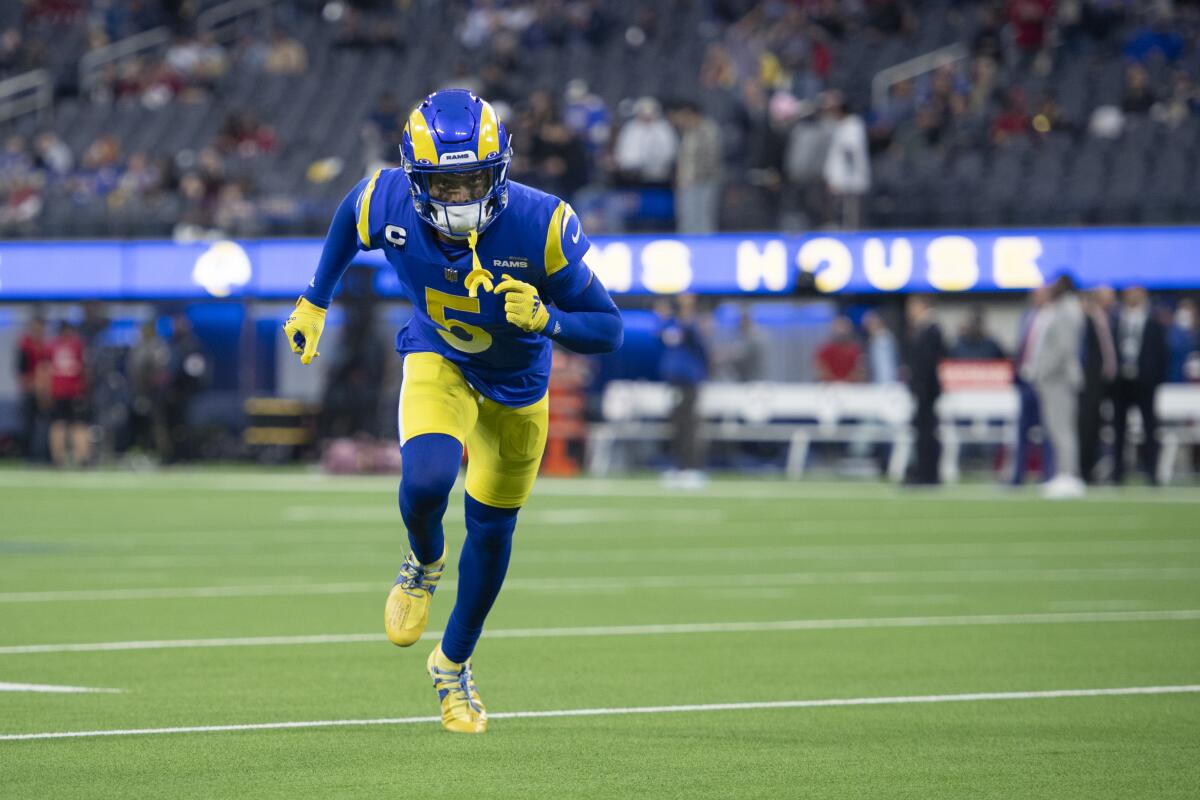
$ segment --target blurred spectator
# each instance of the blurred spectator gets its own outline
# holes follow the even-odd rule
[[[1151,84],[1150,75],[1148,71],[1142,64],[1134,63],[1127,66],[1125,87],[1120,109],[1127,115],[1139,115],[1149,113],[1157,100],[1156,94]]]
[[[209,87],[225,74],[229,66],[227,55],[222,47],[216,42],[211,34],[205,33],[194,38],[178,37],[167,50],[163,62],[188,84]]]
[[[698,105],[689,101],[681,104],[672,114],[672,120],[679,129],[679,147],[675,179],[675,193],[677,229],[680,233],[694,234],[714,232],[717,228],[718,204],[722,171],[722,154],[720,133],[715,122],[702,114]]]
[[[217,139],[217,147],[224,154],[236,154],[244,159],[271,152],[277,147],[277,135],[272,127],[262,122],[251,112],[232,112],[226,116]]]
[[[50,402],[50,422],[49,441],[51,460],[56,467],[86,466],[90,460],[90,440],[89,436],[90,410],[88,406],[88,376],[85,369],[85,343],[76,326],[69,322],[62,322],[58,334],[47,344],[47,358],[43,365],[47,383]]]
[[[272,33],[263,63],[264,72],[274,75],[298,75],[307,71],[308,65],[308,56],[304,45],[297,39],[288,35],[282,30],[276,29]]]
[[[913,294],[907,299],[906,312],[909,328],[908,352],[906,360],[908,383],[914,404],[912,424],[915,430],[916,446],[916,461],[913,469],[906,478],[906,483],[914,485],[934,485],[940,482],[939,470],[940,450],[937,428],[936,402],[941,393],[941,386],[938,367],[945,354],[945,346],[941,330],[934,318],[934,311],[930,298]]]
[[[625,180],[636,185],[665,185],[670,181],[678,147],[678,139],[671,125],[663,116],[658,101],[650,97],[642,97],[634,104],[634,116],[621,129],[616,140],[614,154],[616,166]]]
[[[23,37],[20,30],[14,26],[0,32],[0,75],[14,74],[29,68],[29,63],[25,49]]]
[[[1004,29],[995,4],[991,3],[979,3],[976,8],[977,16],[974,35],[971,44],[971,53],[978,60],[984,60],[990,62],[994,66],[1004,60]]]
[[[981,306],[972,309],[967,318],[959,329],[957,340],[949,353],[949,358],[960,359],[1003,359],[1005,355],[1002,349],[986,330],[984,310]]]
[[[1031,127],[1031,120],[1025,105],[1025,99],[1023,91],[1018,87],[1012,87],[1005,94],[1001,109],[992,120],[991,127],[991,138],[993,143],[997,145],[1003,144],[1011,138],[1028,135]]]
[[[74,164],[74,157],[70,149],[54,131],[46,131],[38,135],[35,141],[35,147],[34,166],[57,177],[62,177],[70,173]]]
[[[21,415],[20,452],[28,461],[40,460],[45,451],[44,442],[45,433],[43,415],[48,399],[40,377],[49,353],[46,338],[46,326],[44,318],[36,313],[28,322],[19,340],[16,361],[17,374],[21,400]]]
[[[866,14],[867,27],[885,35],[890,35],[913,32],[917,25],[917,20],[909,3],[902,0],[864,0],[863,4]]]
[[[26,139],[22,136],[13,134],[5,140],[4,150],[0,155],[0,181],[11,180],[29,175],[33,167],[33,161],[29,153]]]
[[[998,74],[998,63],[994,58],[978,57],[973,60],[971,67],[970,86],[967,97],[967,110],[975,117],[980,118],[984,117],[990,107],[997,90]]]
[[[672,430],[671,453],[674,469],[665,477],[691,489],[702,481],[703,458],[700,437],[700,419],[697,407],[700,387],[709,375],[709,351],[701,332],[695,295],[685,294],[675,298],[674,309],[668,300],[661,300],[655,309],[659,317],[659,336],[664,348],[659,370],[661,378],[673,387],[675,394],[675,404],[670,416]]]
[[[403,48],[403,39],[397,35],[396,22],[395,18],[389,15],[366,15],[352,4],[342,6],[345,12],[341,14],[340,26],[335,38],[335,46],[347,48],[364,49],[379,47],[393,49]]]
[[[1053,94],[1047,92],[1031,120],[1031,126],[1036,134],[1043,137],[1053,134],[1073,134],[1077,131],[1075,122],[1068,118],[1065,111],[1061,108]]]
[[[1017,391],[1019,404],[1016,438],[1013,454],[1013,472],[1009,482],[1015,487],[1023,484],[1030,460],[1033,429],[1042,426],[1042,417],[1038,397],[1033,384],[1034,374],[1034,356],[1036,340],[1041,335],[1040,328],[1045,318],[1040,313],[1047,303],[1050,288],[1044,286],[1033,289],[1029,294],[1029,305],[1019,322],[1018,347],[1014,359],[1014,386]],[[1054,454],[1048,438],[1043,435],[1041,445],[1041,473],[1044,479],[1054,472]]]
[[[130,156],[124,170],[119,177],[113,194],[110,198],[110,206],[120,205],[129,200],[144,199],[145,195],[159,188],[162,176],[158,165],[151,162],[144,152],[137,152]]]
[[[594,155],[607,145],[611,134],[611,122],[608,110],[603,100],[589,90],[587,83],[580,79],[573,79],[567,83],[563,119],[568,128],[580,137],[590,154]]]
[[[1167,378],[1168,382],[1185,382],[1196,378],[1189,375],[1189,365],[1194,370],[1200,360],[1200,323],[1197,319],[1195,302],[1190,298],[1182,298],[1177,304],[1167,336],[1168,340],[1169,363]]]
[[[213,221],[217,229],[227,236],[244,237],[260,234],[260,222],[256,205],[247,197],[246,184],[239,180],[226,183],[219,188],[213,215]]]
[[[913,79],[905,79],[894,84],[889,88],[887,100],[881,107],[873,109],[868,123],[868,135],[872,152],[884,149],[890,144],[897,129],[901,126],[911,122],[915,116],[919,106],[916,96],[916,86]]]
[[[1124,54],[1127,58],[1140,62],[1146,62],[1156,57],[1169,64],[1177,61],[1184,52],[1184,41],[1179,32],[1175,29],[1170,11],[1162,7],[1166,5],[1169,9],[1169,4],[1159,4],[1159,9],[1152,12],[1152,19],[1149,25],[1145,25],[1137,29],[1125,46]]]
[[[407,109],[402,106],[395,92],[391,90],[384,90],[377,98],[368,115],[366,124],[374,130],[377,136],[388,142],[399,145],[400,133],[406,122]]]
[[[533,162],[537,177],[534,182],[544,191],[570,199],[587,181],[587,154],[582,142],[558,117],[554,117],[546,120],[532,136],[529,157]]]
[[[716,353],[718,374],[721,379],[745,382],[764,380],[766,376],[766,357],[769,347],[768,338],[761,328],[755,324],[748,308],[739,309],[737,328],[733,334]]]
[[[171,356],[170,346],[158,335],[156,321],[152,319],[142,323],[138,340],[129,351],[125,366],[131,391],[129,422],[132,447],[145,453],[160,455],[169,451],[169,445],[164,413],[170,376]]]
[[[166,399],[163,409],[168,438],[164,462],[169,463],[192,459],[195,455],[195,436],[191,419],[192,406],[196,398],[207,386],[211,377],[211,365],[205,348],[193,331],[190,321],[185,314],[177,314],[172,318],[173,327],[170,342],[170,360]]]
[[[1168,365],[1165,329],[1151,312],[1148,295],[1144,288],[1135,286],[1124,290],[1114,332],[1119,367],[1113,390],[1115,435],[1113,481],[1120,485],[1125,479],[1125,455],[1129,410],[1137,408],[1142,419],[1143,439],[1139,454],[1140,466],[1151,484],[1157,483],[1158,428],[1155,401],[1158,387],[1165,378]]]
[[[855,335],[853,324],[848,317],[838,316],[832,321],[829,339],[818,348],[815,355],[815,363],[818,379],[822,382],[861,382],[864,378],[864,369],[862,349]]]
[[[1083,383],[1079,398],[1079,424],[1080,476],[1087,483],[1094,483],[1096,468],[1100,455],[1102,421],[1102,407],[1117,373],[1117,357],[1108,314],[1103,304],[1103,292],[1092,290],[1083,296],[1085,323],[1082,359]]]
[[[1039,53],[1044,47],[1054,18],[1055,0],[1007,0],[1005,10],[1007,21],[1012,33],[1013,42],[1022,56],[1028,58]]]
[[[783,123],[791,125],[785,148],[783,167],[782,205],[785,216],[783,225],[786,230],[810,230],[819,226],[823,220],[824,190],[824,170],[835,123],[828,116],[803,113],[807,109],[798,105],[784,116]]]
[[[1051,499],[1064,499],[1082,496],[1086,490],[1080,476],[1078,412],[1079,393],[1084,384],[1079,352],[1084,333],[1084,315],[1075,291],[1075,284],[1069,276],[1061,275],[1050,288],[1047,305],[1040,310],[1032,350],[1032,380],[1037,392],[1043,422],[1055,453],[1055,472],[1044,488],[1044,495]]]
[[[320,439],[362,436],[373,438],[380,436],[377,408],[383,379],[383,370],[387,362],[387,347],[376,334],[374,307],[361,301],[348,305],[346,321],[336,358],[325,385],[321,414],[318,422]]]
[[[856,229],[862,225],[863,219],[861,204],[863,195],[871,188],[871,173],[865,126],[861,117],[849,111],[845,100],[839,92],[831,92],[825,97],[824,114],[833,121],[829,147],[824,166],[824,175],[827,186],[836,207],[835,218],[842,227]]]
[[[867,333],[868,372],[870,382],[874,384],[891,384],[898,380],[899,361],[897,344],[895,337],[877,312],[869,311],[863,317],[863,326]]]
[[[1200,115],[1200,89],[1186,70],[1176,70],[1173,75],[1170,93],[1151,109],[1156,120],[1172,127],[1178,126],[1189,119]]]

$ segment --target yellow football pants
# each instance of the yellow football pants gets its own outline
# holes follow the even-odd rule
[[[469,384],[457,366],[437,353],[417,352],[405,356],[398,414],[401,445],[419,435],[437,433],[452,436],[465,446],[468,456],[466,490],[473,498],[487,505],[499,508],[517,508],[524,504],[532,491],[546,442],[548,426],[548,394],[531,405],[518,408],[508,407],[483,396]]]

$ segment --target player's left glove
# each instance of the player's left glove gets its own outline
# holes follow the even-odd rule
[[[302,364],[308,365],[318,355],[317,346],[322,333],[326,315],[326,309],[320,308],[303,297],[300,297],[293,312],[284,324],[283,328],[293,352],[301,355]]]
[[[505,293],[505,311],[508,322],[527,332],[541,333],[549,320],[549,313],[539,297],[537,290],[533,285],[514,279],[504,273],[501,283],[494,288],[495,293]]]

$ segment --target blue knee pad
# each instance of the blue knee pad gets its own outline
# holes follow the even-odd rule
[[[444,552],[444,537],[442,519],[447,508],[448,496],[456,480],[463,453],[462,445],[453,437],[445,434],[423,434],[410,439],[401,448],[403,473],[399,489],[399,506],[408,534],[411,549],[421,563],[428,564],[437,561]]]

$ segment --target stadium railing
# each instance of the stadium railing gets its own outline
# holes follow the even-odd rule
[[[913,438],[909,423],[913,399],[902,384],[882,385],[712,382],[704,385],[699,394],[700,437],[707,441],[780,443],[786,445],[785,475],[794,479],[803,476],[812,443],[859,443],[891,445],[887,468],[890,480],[902,480],[911,454]],[[619,446],[645,441],[666,442],[672,433],[668,420],[676,397],[671,385],[642,381],[611,381],[602,398],[602,421],[589,426],[586,467],[595,476],[611,472]],[[1013,389],[948,391],[938,402],[942,448],[940,471],[944,481],[959,481],[961,453],[964,445],[1012,446],[1015,442],[1019,402]],[[1200,385],[1167,384],[1161,387],[1156,398],[1162,447],[1156,469],[1159,482],[1171,481],[1181,446],[1200,443]],[[1141,425],[1134,421],[1130,428],[1135,442],[1141,438]]]
[[[15,76],[0,82],[0,122],[5,122],[30,113],[37,114],[39,124],[44,121],[47,112],[53,104],[54,94],[54,82],[51,73],[45,69],[36,69]]]

